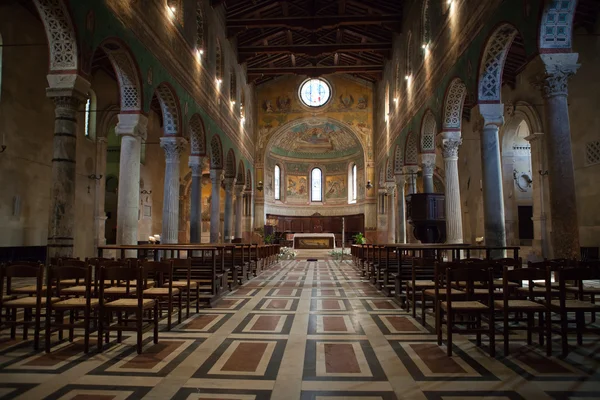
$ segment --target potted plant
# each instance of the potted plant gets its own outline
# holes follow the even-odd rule
[[[366,244],[366,239],[364,235],[360,232],[353,236],[353,237],[355,244]]]

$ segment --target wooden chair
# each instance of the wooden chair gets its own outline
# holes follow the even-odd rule
[[[105,332],[107,339],[111,331],[117,331],[117,341],[121,343],[123,331],[134,331],[137,335],[137,352],[139,355],[142,351],[142,341],[143,333],[153,327],[154,333],[153,337],[155,345],[158,342],[158,302],[156,299],[144,298],[142,290],[138,290],[135,298],[123,297],[115,298],[116,294],[111,294],[110,299],[105,296],[106,282],[113,281],[126,281],[124,282],[136,281],[136,285],[139,289],[143,287],[143,267],[131,267],[125,268],[117,266],[101,266],[99,273],[100,277],[99,282],[99,289],[100,311],[98,333],[100,339]],[[142,318],[145,311],[153,312],[153,318],[146,319]],[[135,319],[122,319],[122,313],[131,314],[135,315]],[[117,313],[119,319],[115,325],[111,322],[113,313]],[[135,327],[129,326],[129,322],[135,322]],[[103,351],[103,345],[101,344],[99,351]],[[144,326],[144,322],[152,322]]]
[[[447,265],[445,269],[447,285],[443,288],[436,282],[436,305],[437,328],[438,344],[442,343],[442,325],[446,322],[447,355],[452,357],[452,333],[471,334],[476,334],[477,346],[481,346],[481,335],[486,334],[489,338],[489,353],[491,357],[495,356],[494,296],[492,268],[483,266],[477,263],[473,265],[464,264],[454,265]],[[452,294],[452,287],[449,283],[455,281],[463,281],[467,283],[463,299],[457,301]],[[488,291],[487,302],[475,301],[474,282],[483,283]],[[467,316],[467,321],[460,321],[465,328],[457,329],[456,315]],[[488,326],[484,328],[481,327],[482,316],[488,314]],[[440,299],[439,294],[443,290],[447,293],[444,300]]]
[[[11,294],[13,295],[20,296],[24,295],[31,296],[35,296],[38,291],[38,288],[36,284],[28,284],[28,285],[13,287],[11,284]],[[20,261],[18,262],[11,262],[5,265],[8,266],[13,266],[15,265],[28,266],[36,268],[41,264],[39,261]],[[43,294],[45,293],[46,287],[44,282],[42,289]]]
[[[182,318],[182,298],[180,288],[173,288],[173,259],[168,262],[163,262],[147,261],[142,264],[143,270],[143,285],[151,276],[155,282],[155,287],[150,287],[143,290],[143,297],[146,298],[156,299],[158,302],[159,312],[162,318],[162,305],[167,305],[167,330],[171,331],[173,307],[173,299],[176,295],[178,299],[178,324],[181,324]]]
[[[586,331],[600,333],[600,329],[596,328],[587,328],[585,321],[585,313],[594,313],[600,311],[600,305],[593,304],[589,301],[581,300],[583,297],[583,290],[578,293],[577,299],[571,300],[567,299],[567,282],[574,282],[576,287],[583,289],[583,285],[583,281],[588,280],[596,280],[600,279],[600,270],[594,268],[582,267],[566,268],[561,266],[556,272],[558,280],[558,284],[559,298],[545,302],[550,311],[559,314],[560,329],[554,329],[553,325],[554,321],[547,317],[547,335],[549,338],[552,332],[557,333],[561,336],[562,354],[565,358],[569,352],[568,345],[568,332],[575,332],[577,337],[577,344],[582,346],[583,342],[582,334]],[[547,340],[547,354],[552,355],[552,340]],[[547,273],[546,282],[550,283],[552,268],[548,266]],[[575,320],[569,320],[569,313],[575,314]],[[574,329],[568,325],[573,321],[576,325]]]
[[[446,276],[445,272],[447,267],[455,265],[456,266],[463,265],[456,263],[444,263],[436,262],[434,272],[434,288],[425,289],[421,291],[421,314],[422,324],[426,327],[426,310],[429,308],[433,310],[433,313],[436,318],[436,330],[437,328],[437,309],[440,301],[445,300],[448,293],[455,299],[461,298],[465,295],[464,291],[453,287],[446,280]],[[446,286],[450,287],[449,292],[446,290]]]
[[[577,286],[566,286],[565,289],[568,293],[572,293],[576,299],[583,300],[587,296],[589,296],[591,303],[596,304],[595,299],[596,295],[600,295],[600,287],[597,287],[586,285],[584,281],[580,281]],[[590,268],[595,269],[600,269],[600,261],[597,260],[593,261],[582,261],[578,262],[578,266]],[[596,313],[592,312],[591,319],[592,323],[596,321]]]
[[[16,326],[23,326],[23,339],[27,341],[28,335],[28,326],[34,326],[34,349],[39,350],[39,338],[41,327],[42,309],[45,308],[47,301],[54,302],[59,301],[59,298],[49,297],[44,297],[45,291],[43,284],[44,266],[43,264],[32,265],[26,264],[14,264],[0,268],[0,293],[4,293],[4,283],[6,278],[6,291],[7,299],[0,297],[0,309],[6,309],[6,320],[2,323],[11,327],[11,339],[16,339]],[[8,299],[13,295],[11,284],[13,278],[36,278],[35,291],[32,296]],[[17,309],[24,309],[24,317],[23,321],[17,321]],[[34,320],[31,321],[32,316]]]
[[[436,259],[432,258],[412,258],[411,273],[411,279],[406,281],[406,311],[409,312],[412,303],[412,314],[413,318],[416,318],[416,302],[417,294],[421,295],[422,291],[428,289],[435,289],[435,284],[433,280],[435,273],[435,267]]]
[[[92,319],[92,311],[97,312],[99,308],[99,300],[93,297],[92,274],[92,266],[82,261],[78,261],[78,265],[58,265],[49,267],[47,277],[48,286],[52,289],[47,290],[45,335],[46,341],[45,351],[49,354],[51,347],[51,334],[52,328],[59,328],[61,332],[65,328],[69,328],[69,341],[73,341],[75,328],[82,327],[84,331],[84,352],[88,353],[89,349],[90,329],[90,323]],[[83,287],[69,287],[62,289],[62,281],[72,281],[83,282]],[[64,322],[64,311],[69,311],[70,316],[68,324]],[[76,322],[78,311],[83,311],[83,321]],[[53,296],[61,300],[54,302],[50,300]],[[100,347],[102,338],[98,335],[98,347]],[[55,281],[55,286],[50,285]]]
[[[173,263],[173,280],[171,281],[172,287],[177,289],[182,293],[186,293],[186,318],[188,318],[190,313],[190,305],[192,297],[192,289],[195,293],[196,307],[196,312],[199,312],[199,282],[191,280],[191,258],[182,259],[178,258],[165,260],[164,261]],[[168,287],[169,283],[165,283],[162,287]]]
[[[539,296],[534,292],[534,280],[546,279],[546,272],[542,270],[533,268],[520,268],[512,269],[508,266],[503,266],[503,299],[494,301],[495,309],[502,312],[504,344],[504,352],[505,356],[509,356],[509,339],[511,330],[527,330],[527,344],[531,346],[532,340],[532,332],[537,331],[539,336],[539,341],[540,345],[544,345],[544,317],[548,312],[546,306],[534,300]],[[525,328],[514,326],[509,326],[509,314],[513,313],[515,318],[511,321],[519,322],[519,317],[522,313],[527,315],[527,325]],[[517,283],[521,289],[523,281],[528,281],[528,285],[525,289],[529,289],[528,298],[524,299],[522,295],[525,291],[510,291],[510,283]],[[534,326],[534,319],[536,312],[538,315],[538,325],[536,329]]]

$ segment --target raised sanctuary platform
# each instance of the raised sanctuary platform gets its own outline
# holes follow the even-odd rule
[[[335,235],[332,233],[298,233],[293,235],[293,249],[335,249]]]

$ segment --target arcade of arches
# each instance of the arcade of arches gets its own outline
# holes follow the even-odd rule
[[[447,243],[482,243],[489,246],[520,246],[523,259],[598,257],[600,245],[600,113],[600,3],[595,0],[336,0],[257,1],[253,0],[5,0],[0,3],[0,248],[46,248],[49,256],[90,258],[104,244],[136,244],[157,238],[163,243],[263,242],[265,225],[278,218],[361,216],[361,229],[370,243],[419,243],[407,219],[406,196],[422,193],[445,194],[443,239]]]

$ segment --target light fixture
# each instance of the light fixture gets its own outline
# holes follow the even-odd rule
[[[405,80],[409,80],[409,75],[405,75]]]
[[[236,103],[235,100],[231,100],[231,104],[233,107]]]
[[[196,49],[196,56],[199,63],[201,59],[201,58],[203,54],[203,50],[201,49]]]
[[[373,186],[370,180],[368,180],[366,185],[366,189],[369,190],[373,188]]]
[[[263,189],[263,183],[262,181],[258,181],[257,185],[256,187],[258,191],[262,191]]]
[[[176,7],[174,5],[170,5],[172,6],[169,6],[169,10],[173,13],[177,12],[176,11]]]
[[[393,99],[393,102],[396,103],[398,102],[398,98],[397,97]]]

